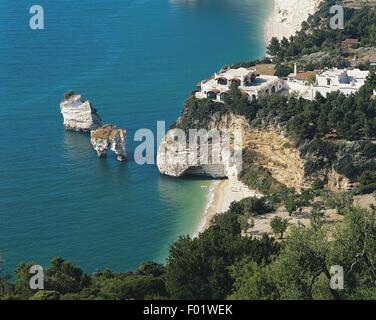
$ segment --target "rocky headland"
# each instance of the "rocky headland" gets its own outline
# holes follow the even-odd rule
[[[345,139],[334,132],[327,134],[321,132],[309,123],[303,125],[296,120],[302,118],[304,100],[293,98],[288,99],[282,95],[271,97],[262,97],[260,101],[240,108],[238,102],[234,104],[219,103],[206,99],[198,99],[193,95],[186,101],[180,116],[162,141],[158,151],[157,164],[160,172],[165,175],[176,177],[189,176],[203,176],[219,179],[226,179],[225,183],[217,184],[210,192],[222,194],[213,197],[222,203],[213,203],[211,216],[216,213],[226,211],[230,203],[255,194],[262,195],[277,194],[291,188],[299,192],[309,188],[325,188],[334,192],[355,191],[360,190],[365,180],[363,172],[374,167],[374,142],[361,136],[356,139]],[[242,156],[239,163],[229,163],[225,151],[220,163],[208,161],[204,163],[193,164],[188,160],[207,150],[220,152],[221,145],[212,140],[208,140],[202,145],[191,147],[189,139],[183,140],[175,139],[179,132],[188,133],[192,130],[204,129],[209,132],[214,129],[223,132],[242,130],[241,145],[237,148],[241,150]],[[316,130],[316,134],[311,134],[309,130]]]
[[[206,134],[201,135],[201,139],[193,149],[188,140],[192,140],[192,136],[187,137],[187,143],[177,141],[176,137],[179,135],[180,129],[184,120],[182,117],[176,122],[176,128],[169,130],[159,147],[157,157],[157,166],[162,174],[170,176],[179,177],[192,175],[210,177],[216,179],[223,178],[227,178],[232,174],[239,175],[241,170],[240,164],[233,161],[233,157],[234,150],[239,150],[242,146],[233,144],[232,148],[224,148],[224,143],[225,135],[238,131],[243,132],[248,123],[242,118],[232,114],[228,114],[218,118],[214,115],[208,118],[208,123],[205,128]],[[243,137],[239,140],[233,139],[232,143],[242,143]],[[213,138],[212,132],[219,133],[220,137]],[[208,152],[215,156],[208,156]],[[198,161],[191,161],[193,159]]]

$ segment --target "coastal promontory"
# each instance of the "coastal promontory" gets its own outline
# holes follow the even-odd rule
[[[182,132],[182,125],[183,117],[176,123],[177,127],[169,130],[159,146],[157,157],[157,165],[160,172],[165,175],[175,177],[192,176],[202,176],[214,178],[214,179],[227,178],[232,174],[239,175],[241,170],[241,163],[237,162],[234,156],[234,150],[239,150],[241,159],[241,146],[242,136],[235,140],[232,135],[232,147],[226,147],[225,142],[227,134],[242,133],[247,124],[244,118],[235,116],[231,113],[221,116],[208,116],[208,122],[204,132],[197,131],[196,136],[192,134],[187,138],[191,142],[195,140],[201,142],[191,144],[184,141],[176,141],[176,137]],[[210,152],[210,157],[207,153]]]

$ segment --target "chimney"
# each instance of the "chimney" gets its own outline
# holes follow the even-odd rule
[[[298,72],[297,65],[295,62],[294,67],[294,76],[296,76]]]

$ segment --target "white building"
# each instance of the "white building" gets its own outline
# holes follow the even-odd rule
[[[295,63],[294,69],[294,73],[289,74],[285,82],[285,86],[288,90],[290,94],[296,94],[306,99],[311,99],[312,92],[311,87],[312,82],[315,82],[315,78],[318,71],[310,71],[304,72],[298,71],[297,65]]]
[[[333,92],[339,91],[346,95],[355,94],[365,83],[366,79],[369,75],[369,71],[362,71],[358,69],[353,69],[349,70],[345,69],[338,69],[328,69],[323,71],[316,76],[316,83],[312,87],[312,98],[313,100],[317,93],[319,93],[325,97],[326,97],[328,93]]]
[[[322,96],[326,97],[328,93],[339,91],[346,95],[355,94],[365,83],[366,79],[369,75],[369,71],[362,71],[358,69],[340,69],[334,68],[316,72],[314,84],[310,85],[308,80],[312,77],[313,72],[297,72],[296,66],[294,73],[289,75],[286,82],[286,86],[290,93],[295,92],[305,99],[313,100],[319,92]]]
[[[346,95],[355,94],[365,83],[366,79],[369,75],[369,71],[362,71],[358,69],[339,69],[335,68],[308,72],[298,72],[296,65],[293,72],[285,79],[281,79],[276,76],[266,75],[258,75],[255,68],[249,68],[227,69],[214,74],[210,79],[202,81],[196,85],[201,89],[196,94],[196,98],[202,99],[206,98],[217,101],[223,101],[230,90],[231,85],[234,83],[238,86],[242,93],[247,95],[250,101],[257,99],[260,94],[271,94],[285,90],[297,94],[305,99],[314,100],[318,92],[325,97],[331,92],[339,91]]]
[[[200,91],[196,93],[196,97],[201,99],[206,98],[222,102],[230,90],[231,85],[235,83],[243,93],[247,95],[250,101],[255,100],[261,94],[270,94],[284,90],[283,80],[275,76],[257,75],[255,68],[239,68],[237,69],[230,69],[224,70],[219,73],[215,73],[210,79],[202,81],[197,85],[200,87]]]

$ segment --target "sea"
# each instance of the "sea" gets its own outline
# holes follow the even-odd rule
[[[3,270],[13,271],[21,261],[31,261],[46,267],[53,256],[61,256],[89,273],[108,268],[115,271],[125,271],[136,268],[143,261],[166,262],[170,245],[182,235],[194,235],[202,221],[212,180],[194,178],[177,179],[160,175],[155,164],[137,165],[131,155],[141,142],[134,141],[134,133],[140,129],[148,129],[155,133],[158,121],[165,121],[167,129],[178,117],[185,100],[195,88],[196,83],[208,77],[225,64],[262,58],[266,52],[264,30],[272,0],[113,0],[109,1],[93,0],[0,0],[0,250]],[[67,90],[73,90],[92,102],[104,121],[127,130],[129,161],[120,164],[111,153],[106,159],[99,159],[91,146],[89,134],[64,131],[59,105]],[[44,29],[33,30],[30,26],[30,8],[37,4],[43,9]],[[158,142],[155,135],[154,154],[157,150]]]

